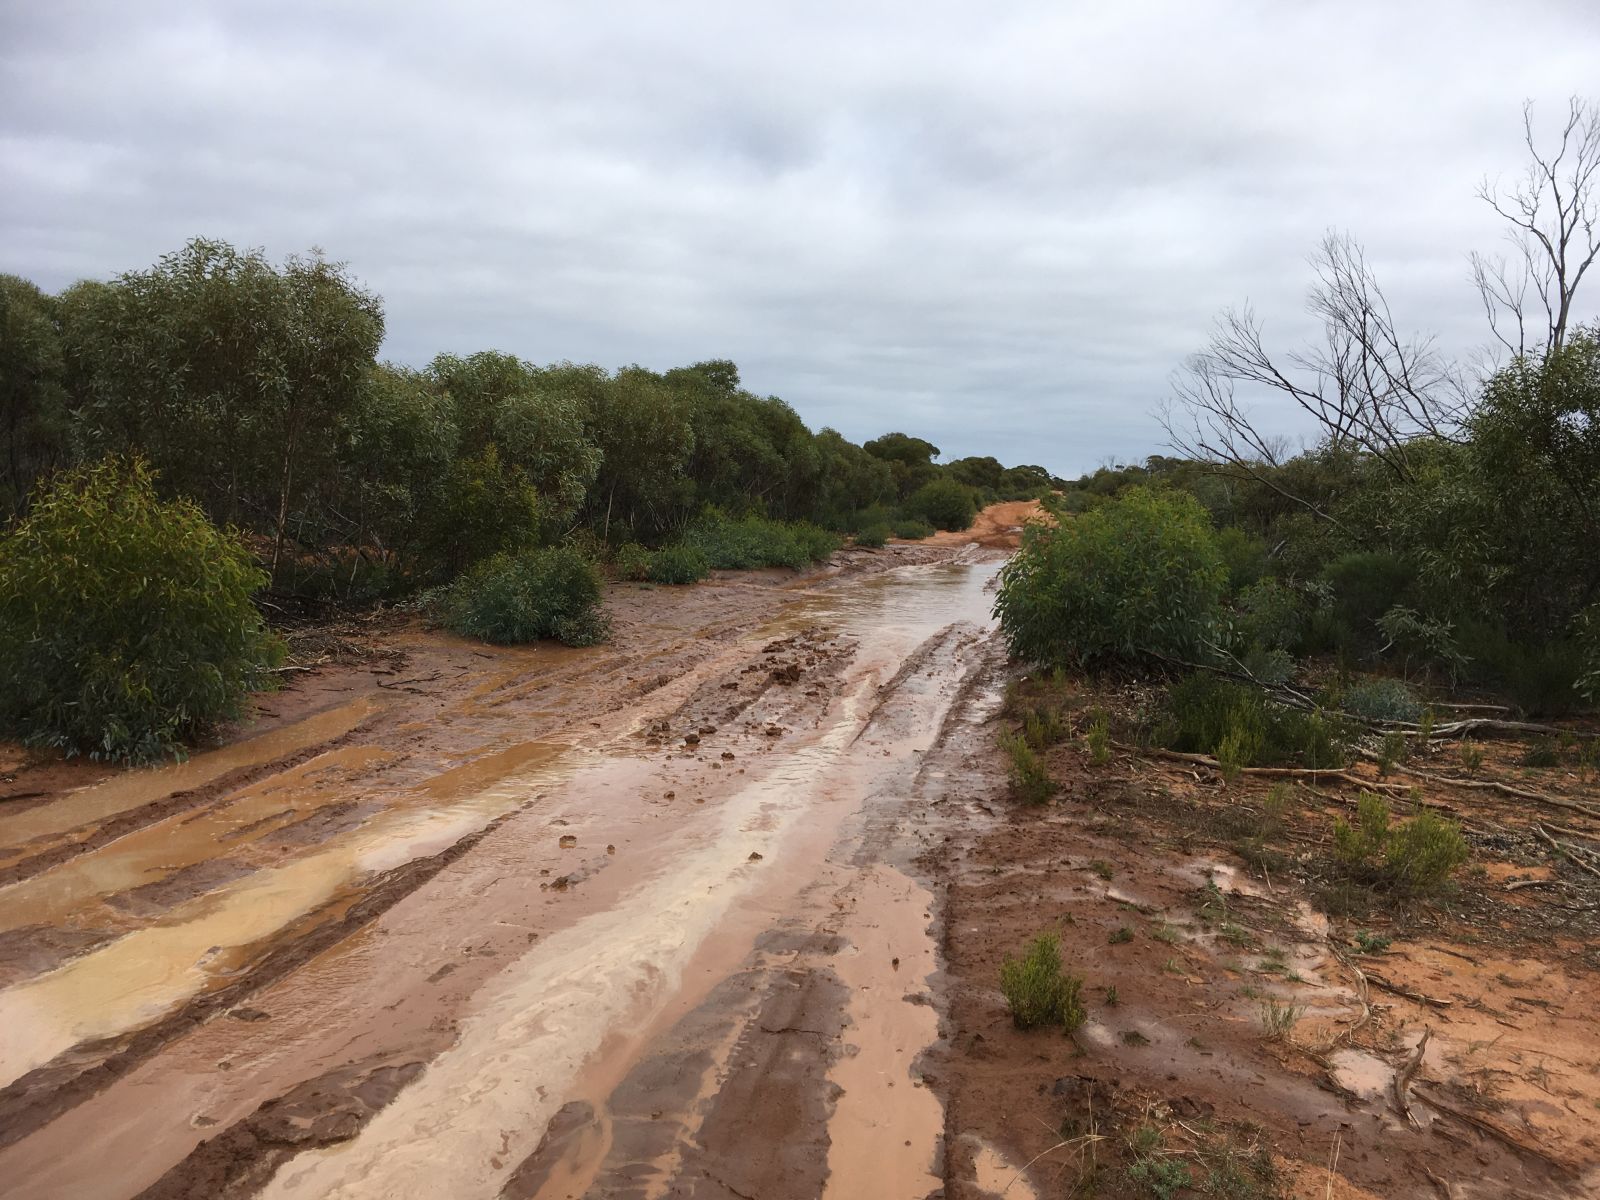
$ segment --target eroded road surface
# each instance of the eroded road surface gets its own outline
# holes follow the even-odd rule
[[[400,654],[326,672],[268,700],[259,732],[178,766],[120,776],[0,810],[0,1176],[8,1198],[224,1197],[922,1196],[940,1187],[942,1106],[919,1076],[918,1057],[934,1042],[932,897],[911,863],[930,837],[923,823],[989,707],[998,651],[988,616],[999,555],[971,548],[891,551],[800,582],[751,575],[686,589],[618,588],[612,647],[492,650],[408,630]]]

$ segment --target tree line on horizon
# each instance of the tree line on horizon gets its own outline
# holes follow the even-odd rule
[[[607,546],[671,542],[707,512],[813,524],[842,533],[925,535],[932,528],[963,528],[983,502],[1041,495],[1058,482],[1040,465],[1005,466],[990,456],[940,463],[933,443],[896,431],[857,446],[830,427],[813,433],[787,401],[747,391],[733,362],[715,359],[665,371],[561,362],[540,366],[501,351],[439,355],[422,370],[381,361],[384,307],[341,263],[293,255],[280,265],[219,240],[195,239],[149,268],[48,293],[18,276],[0,275],[0,523],[25,515],[35,489],[58,470],[112,456],[139,456],[153,469],[162,495],[190,497],[216,523],[248,534],[277,587],[368,597],[443,581],[496,552],[588,534]]]

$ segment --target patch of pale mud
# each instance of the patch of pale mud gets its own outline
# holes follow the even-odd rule
[[[78,1043],[107,1038],[155,1022],[198,993],[245,973],[259,946],[330,903],[358,896],[363,880],[413,860],[432,857],[524,803],[531,792],[567,772],[563,763],[553,759],[543,769],[441,807],[389,810],[346,837],[334,839],[278,867],[262,869],[177,907],[161,923],[142,926],[50,973],[0,991],[0,1086],[7,1085]],[[30,883],[42,886],[48,875]]]
[[[363,697],[241,742],[195,755],[181,764],[127,770],[102,782],[70,792],[20,812],[0,815],[0,845],[12,848],[0,852],[0,863],[11,867],[40,857],[59,847],[57,858],[100,840],[97,829],[109,838],[137,826],[146,819],[159,819],[170,807],[169,801],[200,790],[231,774],[272,763],[349,734],[378,711],[382,704],[372,697]]]
[[[914,1063],[938,1038],[938,1017],[930,1005],[921,1001],[937,968],[935,943],[929,933],[933,897],[926,889],[890,866],[866,866],[849,891],[852,906],[838,928],[851,945],[838,956],[835,971],[850,992],[848,1040],[852,1049],[836,1063],[829,1077],[841,1092],[829,1123],[828,1184],[823,1196],[844,1199],[862,1195],[921,1196],[939,1188],[940,1180],[934,1172],[943,1114],[938,1098],[922,1084]]]
[[[1039,1194],[1027,1178],[1022,1166],[1013,1163],[989,1142],[975,1136],[968,1139],[972,1147],[973,1182],[983,1195],[1008,1200],[1040,1200]]]

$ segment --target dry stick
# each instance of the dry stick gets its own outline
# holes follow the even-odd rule
[[[1334,1174],[1337,1164],[1342,1143],[1342,1126],[1336,1133],[1336,1140],[1332,1149],[1327,1170],[1327,1177],[1325,1195],[1325,1200],[1331,1200],[1333,1192]]]
[[[1539,835],[1567,861],[1596,877],[1600,877],[1600,870],[1582,859],[1575,851],[1575,847],[1567,846],[1559,842],[1545,830],[1543,826],[1535,823],[1532,827]]]
[[[1335,959],[1353,975],[1357,982],[1356,994],[1363,1013],[1346,1028],[1333,1036],[1326,1044],[1310,1051],[1319,1058],[1328,1054],[1343,1041],[1351,1037],[1372,1019],[1367,976],[1347,958],[1330,938],[1325,938],[1325,943]]]
[[[1368,972],[1367,979],[1371,984],[1391,993],[1413,1001],[1426,1004],[1438,1008],[1450,1007],[1454,1001],[1428,996],[1399,986],[1372,972]]]
[[[1394,769],[1447,786],[1478,790],[1488,790],[1566,810],[1573,811],[1600,820],[1600,810],[1567,800],[1496,781],[1463,779],[1459,777],[1441,775],[1396,763]]]
[[[1394,1084],[1394,1095],[1398,1111],[1412,1127],[1418,1127],[1418,1123],[1411,1112],[1407,1099],[1407,1094],[1412,1078],[1420,1066],[1431,1036],[1431,1028],[1426,1026],[1412,1057],[1395,1077]]]
[[[1542,1150],[1521,1140],[1506,1130],[1495,1124],[1456,1108],[1438,1099],[1431,1090],[1421,1096],[1428,1105],[1450,1115],[1497,1140],[1512,1149],[1543,1161],[1564,1174],[1570,1174],[1571,1168]]]
[[[1409,793],[1409,788],[1364,779],[1339,769],[1272,767],[1240,767],[1238,773],[1261,777],[1325,779],[1344,782],[1369,789],[1403,795]],[[1181,761],[1206,766],[1220,772],[1224,770],[1219,760],[1207,755],[1154,748],[1142,748],[1113,741],[1111,745],[1117,749],[1136,755]]]

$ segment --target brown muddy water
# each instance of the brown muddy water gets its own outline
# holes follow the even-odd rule
[[[935,1041],[933,897],[906,862],[917,847],[906,806],[944,786],[929,757],[946,743],[956,710],[992,704],[991,582],[998,560],[971,557],[787,590],[741,628],[717,602],[677,622],[665,607],[700,589],[639,595],[648,645],[546,655],[437,649],[441,669],[173,768],[130,774],[0,819],[0,863],[43,863],[0,890],[0,935],[10,960],[0,999],[0,1172],[7,1197],[459,1197],[616,1195],[919,1196],[939,1188],[943,1109],[918,1075],[918,1058]],[[146,806],[154,818],[98,841],[95,831]],[[233,787],[228,772],[282,760]]]

